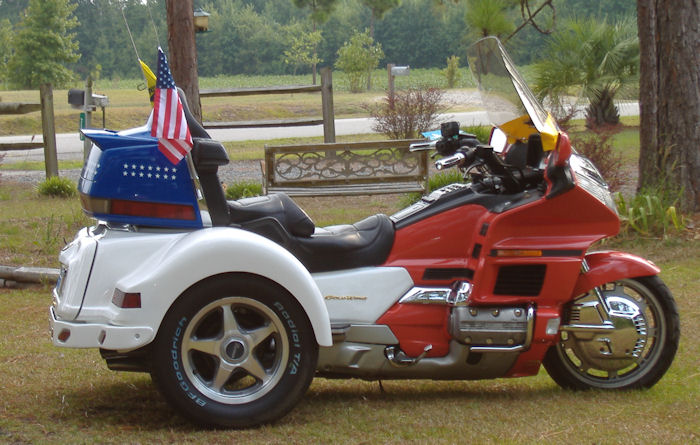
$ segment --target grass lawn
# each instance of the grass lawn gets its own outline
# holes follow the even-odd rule
[[[437,443],[691,443],[700,439],[700,341],[692,333],[700,321],[697,305],[700,279],[700,249],[698,245],[653,243],[632,246],[639,253],[674,252],[656,258],[680,306],[683,336],[676,360],[667,375],[651,390],[623,392],[572,392],[559,389],[543,371],[535,378],[470,382],[385,381],[383,394],[376,382],[316,379],[300,404],[286,417],[274,425],[246,431],[200,430],[178,417],[163,400],[146,374],[117,373],[107,370],[97,351],[53,348],[47,337],[46,312],[51,300],[49,287],[20,290],[0,289],[0,360],[2,364],[3,396],[0,406],[0,442],[15,443],[173,443],[359,443],[408,442]]]

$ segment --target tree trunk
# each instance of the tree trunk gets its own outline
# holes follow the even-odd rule
[[[202,121],[201,112],[201,105],[199,93],[197,66],[197,57],[194,34],[193,11],[193,0],[166,0],[167,22],[168,29],[169,63],[176,85],[185,92],[190,110],[197,120]]]
[[[681,191],[681,208],[688,212],[700,211],[700,70],[700,0],[638,0],[638,24],[640,44],[640,145],[639,172],[639,188],[663,184],[672,186]]]

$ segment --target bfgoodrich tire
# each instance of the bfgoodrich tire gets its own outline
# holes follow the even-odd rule
[[[210,278],[194,286],[181,295],[166,314],[154,343],[152,372],[153,378],[163,395],[182,416],[199,424],[229,427],[249,427],[275,421],[290,411],[306,391],[313,377],[318,355],[318,347],[308,318],[295,298],[279,286],[261,277],[242,274],[227,274]]]
[[[576,390],[593,388],[604,389],[624,389],[649,388],[659,381],[671,365],[678,347],[680,332],[679,316],[675,302],[667,286],[656,276],[620,280],[605,284],[599,288],[608,308],[610,320],[591,321],[590,317],[584,322],[572,323],[574,329],[562,327],[562,337],[560,342],[549,349],[543,363],[551,378],[562,387]],[[567,319],[578,319],[587,316],[579,309],[589,310],[588,315],[605,312],[598,305],[596,295],[592,292],[576,300],[568,310]]]

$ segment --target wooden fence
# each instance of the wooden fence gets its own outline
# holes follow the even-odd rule
[[[332,76],[330,68],[321,68],[321,85],[286,86],[276,87],[252,88],[214,89],[200,90],[200,98],[214,97],[258,95],[308,93],[321,92],[321,100],[322,118],[277,119],[271,120],[220,122],[203,122],[203,126],[210,129],[233,128],[252,128],[275,127],[306,126],[319,125],[324,124],[324,142],[335,142],[335,134],[332,85]]]
[[[40,87],[40,103],[0,103],[0,114],[25,114],[41,110],[43,142],[28,142],[0,143],[0,151],[21,150],[40,148],[44,148],[45,165],[46,177],[58,176],[58,167],[54,119],[53,92],[51,84],[42,84]]]

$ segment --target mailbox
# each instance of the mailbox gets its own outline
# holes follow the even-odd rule
[[[68,91],[68,103],[74,108],[79,109],[83,109],[85,105],[85,91],[80,89],[73,88]],[[92,94],[92,99],[88,106],[92,111],[97,107],[105,108],[109,103],[109,98],[105,95]]]
[[[410,66],[394,66],[392,67],[391,68],[391,75],[394,76],[408,76],[410,73]]]

